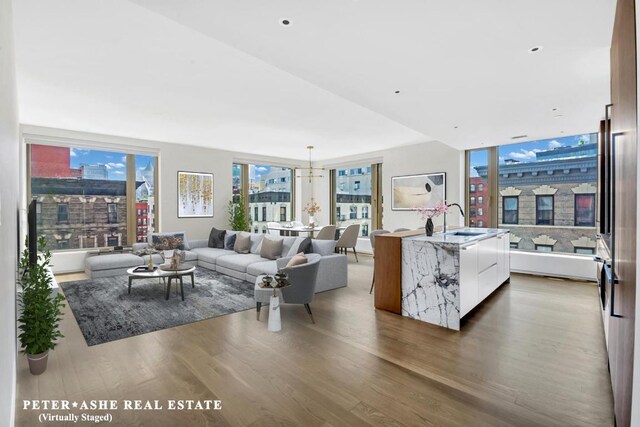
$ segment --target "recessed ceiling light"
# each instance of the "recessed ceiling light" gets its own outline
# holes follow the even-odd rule
[[[526,138],[529,136],[525,134],[521,134],[523,135],[512,136],[511,139],[513,140]]]
[[[289,26],[291,25],[291,21],[288,19],[284,18],[280,20],[280,25],[285,26]]]
[[[550,110],[554,112],[557,111],[559,110],[557,109],[559,108],[555,107]]]
[[[395,94],[399,94],[400,92],[401,91],[397,90],[396,89]]]
[[[454,129],[458,129],[458,126],[454,126]]]
[[[540,52],[543,48],[542,46],[534,46],[529,49],[529,53],[536,53]]]

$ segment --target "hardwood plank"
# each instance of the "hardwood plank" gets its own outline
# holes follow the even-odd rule
[[[303,307],[288,304],[282,307],[283,331],[269,334],[265,315],[259,323],[251,310],[87,348],[73,315],[68,309],[62,325],[66,337],[51,355],[49,371],[39,377],[30,376],[24,357],[19,358],[17,426],[37,425],[36,413],[20,410],[22,399],[48,398],[63,399],[222,399],[223,411],[205,413],[120,411],[113,413],[115,426],[238,425],[308,425],[312,426],[417,425],[539,426],[612,425],[613,410],[596,286],[589,284],[518,275],[467,316],[462,332],[456,332],[373,308],[374,297],[368,294],[373,267],[372,257],[362,256],[357,264],[351,256],[349,287],[318,294],[311,304],[317,324],[310,323]],[[70,276],[58,276],[61,282]]]

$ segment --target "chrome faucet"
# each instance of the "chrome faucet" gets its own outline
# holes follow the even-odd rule
[[[454,206],[458,207],[459,210],[462,217],[464,218],[464,213],[461,207],[458,203],[456,203],[446,204],[447,208]],[[447,215],[446,213],[442,214],[444,215],[443,233],[446,233],[447,231],[447,220],[446,222]]]

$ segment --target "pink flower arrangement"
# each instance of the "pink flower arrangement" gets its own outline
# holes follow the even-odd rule
[[[432,219],[441,215],[441,214],[448,213],[448,206],[444,202],[439,202],[433,208],[427,207],[418,207],[417,210],[418,214],[421,216],[422,220]]]

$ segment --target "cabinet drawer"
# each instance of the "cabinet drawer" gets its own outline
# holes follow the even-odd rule
[[[483,240],[478,243],[478,271],[481,272],[494,265],[497,263],[497,239],[495,237]]]
[[[483,300],[489,295],[499,286],[498,279],[497,265],[494,265],[479,274],[478,279],[479,301]]]

